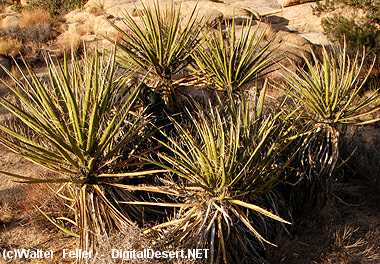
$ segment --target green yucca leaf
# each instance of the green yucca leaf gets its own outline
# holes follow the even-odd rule
[[[0,105],[11,113],[13,119],[0,123],[0,142],[25,158],[54,172],[54,176],[47,178],[30,177],[2,171],[0,173],[25,183],[58,183],[70,190],[70,199],[59,196],[71,203],[70,208],[75,208],[78,218],[72,221],[78,223],[81,245],[88,249],[93,243],[96,236],[132,223],[132,218],[137,219],[141,213],[138,208],[121,206],[117,199],[121,197],[133,199],[131,194],[123,193],[123,188],[117,189],[110,184],[115,183],[124,186],[119,182],[124,178],[141,177],[162,172],[162,170],[137,171],[136,159],[126,172],[113,171],[112,165],[123,156],[131,157],[147,135],[145,127],[148,122],[143,109],[139,110],[137,100],[140,90],[140,86],[133,86],[123,95],[120,90],[124,87],[115,76],[115,57],[113,51],[108,57],[97,53],[93,56],[85,54],[82,59],[64,57],[62,62],[56,61],[50,56],[46,57],[48,73],[46,80],[42,80],[25,62],[23,66],[16,64],[22,76],[21,81],[7,71],[14,84],[2,81],[9,91],[9,96],[0,98]],[[47,217],[56,226],[58,222]],[[98,212],[94,217],[93,212]]]
[[[376,90],[369,98],[363,98],[361,94],[364,86],[371,70],[368,71],[362,79],[360,76],[365,57],[364,53],[360,62],[358,53],[353,59],[347,55],[345,47],[334,47],[331,51],[323,48],[322,55],[322,59],[318,60],[314,52],[312,61],[305,59],[306,63],[306,69],[299,68],[295,73],[288,69],[284,69],[286,73],[283,75],[286,80],[285,90],[301,110],[305,119],[311,120],[316,123],[327,124],[333,126],[340,124],[354,124],[359,123],[373,112],[379,110],[379,105],[374,103],[380,97]],[[364,120],[368,123],[372,120]]]
[[[199,35],[203,27],[201,20],[196,16],[196,5],[188,18],[184,19],[181,15],[181,5],[176,6],[174,2],[161,8],[159,1],[153,1],[149,3],[142,2],[142,24],[137,23],[130,14],[125,14],[123,21],[126,30],[114,24],[113,25],[121,35],[117,42],[117,46],[119,50],[117,59],[120,64],[127,68],[132,68],[143,76],[148,75],[149,79],[157,82],[156,87],[158,91],[165,93],[171,93],[174,75],[183,69],[189,64],[192,52],[198,46],[199,40]]]
[[[63,232],[68,235],[79,238],[79,235],[73,232],[67,228],[66,228],[57,222],[57,221],[50,217],[44,212],[39,208],[37,206],[38,211],[51,223]],[[63,219],[58,219],[57,217],[57,220],[61,220]],[[71,220],[69,219],[68,219],[69,221]]]
[[[239,35],[236,31],[235,21],[230,22],[225,21],[226,27],[223,32],[221,23],[219,25],[218,30],[205,34],[204,39],[205,43],[196,50],[193,55],[197,66],[194,73],[203,80],[212,85],[215,89],[232,93],[242,89],[247,84],[262,77],[267,71],[276,61],[273,51],[273,40],[271,37],[267,41],[265,35],[266,29],[253,29],[252,20],[243,25]]]

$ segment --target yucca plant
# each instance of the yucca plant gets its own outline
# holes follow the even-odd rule
[[[347,125],[361,125],[373,123],[379,120],[371,115],[379,109],[379,94],[377,90],[373,91],[367,96],[363,96],[363,89],[370,72],[363,74],[362,69],[365,57],[364,50],[361,57],[358,52],[353,58],[348,55],[345,46],[333,47],[329,50],[323,47],[321,60],[312,52],[312,59],[305,59],[306,69],[299,68],[294,72],[288,69],[284,69],[285,84],[283,88],[292,100],[291,106],[297,108],[301,116],[302,126],[308,130],[307,135],[304,139],[301,160],[306,170],[306,175],[310,178],[316,176],[323,180],[327,180],[336,166],[339,156],[339,137]]]
[[[196,12],[196,6],[187,18],[182,17],[181,10],[181,5],[175,6],[174,2],[165,5],[162,9],[159,2],[155,0],[148,3],[141,2],[142,8],[141,13],[141,24],[137,22],[130,14],[125,14],[123,21],[126,29],[123,29],[114,24],[113,25],[120,33],[117,41],[118,53],[118,62],[125,67],[133,69],[142,76],[147,76],[146,80],[149,80],[149,86],[161,94],[170,107],[173,102],[173,93],[178,84],[175,81],[176,75],[182,71],[190,62],[192,53],[199,43],[199,35],[202,29],[202,19],[198,18]]]
[[[189,114],[190,125],[185,125],[173,119],[175,135],[165,135],[166,139],[159,142],[168,150],[159,153],[160,161],[154,163],[170,172],[164,180],[165,186],[157,188],[173,197],[174,203],[160,203],[156,205],[178,208],[174,215],[174,219],[151,228],[145,232],[157,231],[163,235],[165,242],[173,243],[177,246],[204,248],[210,248],[209,263],[255,263],[254,259],[260,259],[258,249],[266,243],[273,244],[264,237],[271,220],[289,224],[289,222],[278,216],[274,187],[285,178],[285,172],[292,158],[291,143],[293,139],[291,135],[294,131],[288,121],[290,117],[284,117],[281,112],[264,114],[263,108],[265,88],[258,99],[250,101],[241,98],[225,110],[222,105],[215,108],[208,108],[204,111],[199,110],[198,114]]]
[[[274,54],[273,36],[266,37],[266,33],[267,29],[258,28],[254,29],[252,19],[241,27],[240,34],[236,30],[236,26],[234,21],[230,22],[226,21],[223,23],[226,25],[225,30],[220,22],[218,29],[204,34],[204,42],[193,54],[196,65],[194,73],[202,80],[217,90],[225,92],[230,95],[241,90],[248,84],[264,76],[277,60]]]
[[[135,199],[128,193],[109,186],[114,182],[118,182],[130,178],[155,173],[156,171],[136,172],[133,166],[126,166],[137,162],[132,155],[146,134],[144,128],[148,122],[143,111],[137,111],[136,99],[139,93],[139,86],[134,87],[122,97],[119,92],[121,86],[115,77],[114,58],[113,52],[108,58],[101,55],[87,56],[80,60],[73,58],[70,63],[67,58],[62,62],[56,62],[48,55],[46,59],[48,76],[46,81],[41,80],[25,62],[25,69],[17,64],[19,71],[22,76],[21,81],[8,72],[13,84],[2,82],[9,89],[10,97],[0,97],[0,105],[10,112],[13,121],[0,124],[0,142],[4,145],[27,159],[56,173],[48,178],[28,177],[3,171],[1,173],[15,178],[22,183],[60,183],[69,189],[70,197],[66,197],[72,204],[77,216],[71,223],[77,224],[82,248],[88,249],[94,245],[96,235],[103,235],[130,224],[136,215],[142,215],[137,209],[122,206],[116,201]],[[128,172],[115,171],[112,166],[121,159],[128,164],[123,166]]]

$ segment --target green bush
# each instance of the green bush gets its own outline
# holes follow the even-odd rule
[[[340,8],[362,9],[365,12],[364,21],[358,22],[356,17],[350,17],[343,15],[329,15],[322,19],[322,26],[329,37],[333,40],[342,43],[346,41],[349,47],[349,50],[356,50],[364,46],[367,50],[367,53],[372,56],[377,56],[379,59],[380,51],[380,2],[372,0],[342,0],[334,1],[328,0],[330,1],[318,2],[316,9],[317,12],[332,12]]]
[[[32,7],[36,7],[43,8],[50,11],[48,12],[53,16],[58,16],[66,13],[74,9],[78,8],[83,7],[86,1],[84,0],[30,0],[28,4]]]

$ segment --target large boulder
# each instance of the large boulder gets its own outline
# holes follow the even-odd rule
[[[274,81],[279,81],[283,79],[282,72],[282,66],[290,70],[294,70],[298,67],[303,66],[304,62],[304,58],[311,59],[311,53],[313,46],[310,42],[298,34],[293,33],[289,32],[281,31],[275,35],[274,45],[276,46],[275,52],[280,60],[281,66],[275,65],[272,70],[273,70],[268,76],[268,78]]]
[[[301,4],[309,2],[315,2],[315,0],[278,0],[278,2],[281,6],[285,7]]]
[[[181,13],[183,13],[184,17],[184,21],[187,21],[191,14],[195,7],[197,8],[196,11],[197,16],[199,19],[203,19],[203,21],[210,25],[214,25],[221,21],[224,17],[223,13],[219,10],[215,8],[208,6],[206,1],[197,3],[193,1],[189,1],[187,2],[182,3],[181,8]]]
[[[249,0],[224,0],[224,3],[227,3],[234,7],[238,7],[249,11],[255,15],[264,16],[271,13],[275,13],[279,11],[281,11],[281,7],[277,2],[276,0],[253,0],[255,1]]]
[[[287,7],[282,9],[281,12],[276,13],[267,17],[269,21],[273,24],[273,27],[279,30],[291,31],[300,32],[323,32],[323,29],[321,25],[321,17],[314,14],[313,12],[315,3],[305,3],[305,4]]]
[[[263,33],[265,38],[265,39],[269,39],[275,36],[276,34],[271,25],[260,21],[255,21],[252,23],[251,34],[259,34],[259,35]],[[245,26],[239,25],[237,25],[235,29],[236,35],[239,39],[242,34],[242,31],[244,27]]]
[[[314,45],[323,46],[331,45],[331,43],[325,34],[321,32],[309,32],[307,33],[300,33],[299,35],[306,39],[307,40]]]

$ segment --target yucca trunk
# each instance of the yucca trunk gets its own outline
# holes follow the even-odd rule
[[[334,180],[333,175],[339,160],[339,153],[340,133],[339,128],[325,124],[318,124],[313,132],[307,137],[304,140],[302,149],[300,153],[301,171],[304,173],[306,182],[295,187],[293,202],[296,211],[306,211],[317,208],[321,209],[325,206],[332,189],[332,184]]]
[[[80,244],[80,249],[88,251],[94,251],[97,246],[96,242],[98,238],[106,236],[116,229],[123,230],[128,224],[133,225],[133,223],[113,204],[107,198],[107,194],[105,188],[100,185],[94,184],[95,185],[85,184],[81,186],[77,186],[77,205],[79,216]]]

